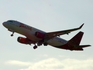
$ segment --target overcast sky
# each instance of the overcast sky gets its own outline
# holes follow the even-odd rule
[[[21,44],[17,42],[17,37],[22,36],[22,35],[15,33],[13,37],[10,36],[11,32],[10,32],[5,28],[4,28],[2,24],[3,22],[11,19],[12,20],[16,20],[24,23],[34,27],[42,30],[48,32],[56,31],[69,29],[73,28],[78,27],[83,23],[85,23],[85,24],[81,30],[73,32],[68,35],[64,35],[60,37],[67,40],[69,40],[76,34],[80,31],[82,31],[85,33],[82,40],[81,44],[88,44],[93,45],[93,0],[0,0],[0,24],[1,22],[0,29],[1,34],[0,43],[0,70],[82,70],[93,70],[93,46],[86,48],[84,48],[84,51],[72,51],[61,49],[55,48],[51,46],[41,46],[35,50],[33,49],[33,45],[27,45]]]

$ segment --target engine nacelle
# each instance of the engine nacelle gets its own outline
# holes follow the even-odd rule
[[[36,31],[35,36],[38,38],[44,39],[45,35],[45,33],[37,32]]]
[[[26,44],[31,44],[31,40],[28,39],[23,37],[18,37],[17,40],[19,43]]]

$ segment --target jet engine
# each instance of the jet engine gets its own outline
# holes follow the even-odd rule
[[[45,33],[37,32],[36,31],[35,36],[38,38],[44,39],[45,35]]]
[[[32,43],[31,40],[30,40],[27,38],[22,37],[18,37],[17,40],[19,43],[26,44],[31,44]]]

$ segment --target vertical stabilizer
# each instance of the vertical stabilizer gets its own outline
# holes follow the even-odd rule
[[[77,35],[75,35],[72,39],[67,42],[74,45],[78,45],[78,47],[80,43],[83,35],[84,33],[80,31]]]

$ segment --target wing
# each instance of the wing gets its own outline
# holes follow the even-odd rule
[[[84,24],[84,22],[80,27],[71,29],[60,31],[52,32],[46,33],[46,34],[49,40],[50,39],[54,37],[66,34],[70,34],[68,33],[81,29]]]

